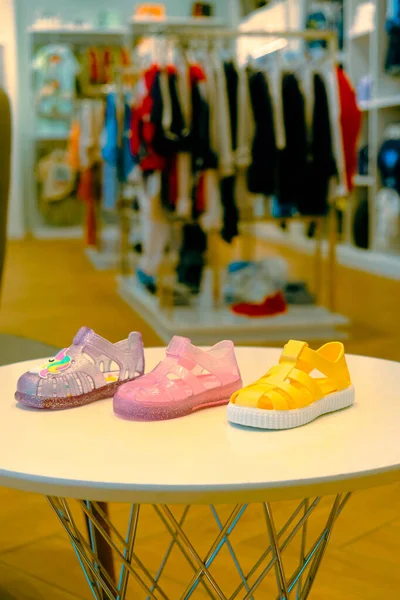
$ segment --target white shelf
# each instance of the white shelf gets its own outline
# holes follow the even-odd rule
[[[37,28],[33,26],[28,29],[31,34],[38,35],[80,35],[84,34],[89,36],[92,35],[102,35],[106,36],[111,35],[124,35],[128,33],[128,28],[124,27],[112,28],[83,28],[85,27],[77,28],[70,27],[50,28]]]
[[[364,111],[368,111],[376,109],[382,109],[387,108],[400,107],[400,94],[396,94],[391,96],[378,97],[367,101],[359,101],[359,106],[360,110]]]
[[[223,18],[207,17],[169,17],[166,19],[141,19],[133,18],[131,22],[133,33],[138,35],[152,32],[167,31],[171,32],[178,31],[184,28],[185,30],[192,29],[194,30],[204,28],[221,28],[226,27],[226,22]]]
[[[121,27],[109,29],[103,28],[79,28],[75,29],[66,27],[44,29],[32,27],[27,30],[32,37],[32,42],[38,44],[47,43],[55,40],[74,45],[89,44],[116,44],[121,43],[121,39],[127,37],[129,33],[129,28],[125,27]]]
[[[82,239],[84,234],[83,226],[74,226],[54,227],[43,225],[44,226],[33,227],[32,234],[35,239],[42,240],[74,239]]]
[[[361,249],[350,244],[342,243],[337,246],[337,258],[338,264],[362,271],[396,280],[400,280],[400,255],[392,254]],[[291,248],[306,254],[313,254],[315,250],[315,241],[304,236],[304,234],[296,230],[283,232],[277,227],[273,225],[259,224],[255,226],[255,235],[260,239]],[[323,255],[327,256],[328,247],[326,241],[323,244]]]
[[[273,317],[261,318],[251,318],[234,315],[226,306],[219,308],[205,308],[201,303],[188,307],[175,307],[172,313],[160,309],[158,298],[152,295],[139,284],[134,277],[118,277],[119,291],[122,298],[151,325],[160,337],[167,343],[173,335],[182,335],[191,338],[194,343],[208,345],[214,343],[215,339],[231,339],[236,343],[258,343],[286,341],[289,335],[298,339],[318,340],[344,338],[348,336],[338,328],[345,327],[349,323],[347,318],[339,314],[331,313],[325,307],[311,306],[291,306],[286,314]]]
[[[375,183],[375,178],[371,176],[365,175],[356,175],[354,179],[354,183],[356,187],[372,187]]]
[[[364,30],[362,31],[350,31],[348,34],[348,39],[352,41],[356,40],[367,39],[373,32],[373,30]]]
[[[61,133],[53,132],[55,133],[36,132],[35,138],[37,142],[47,142],[58,141],[62,142],[63,141],[67,141],[69,138],[69,133]]]

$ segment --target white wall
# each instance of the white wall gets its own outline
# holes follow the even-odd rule
[[[10,97],[12,105],[13,130],[12,165],[8,232],[11,237],[22,237],[24,233],[24,215],[22,199],[22,191],[19,165],[21,154],[19,130],[18,107],[18,68],[16,38],[14,7],[14,0],[0,0],[0,43],[4,48],[3,60],[5,69],[4,79],[6,89]]]

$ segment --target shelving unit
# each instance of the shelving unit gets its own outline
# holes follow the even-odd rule
[[[366,101],[359,102],[359,106],[363,113],[363,125],[358,147],[369,146],[369,175],[355,175],[355,189],[349,201],[344,217],[342,242],[338,247],[337,257],[340,264],[396,279],[400,279],[400,255],[395,253],[386,253],[379,251],[376,246],[376,199],[381,183],[377,167],[377,155],[387,125],[400,120],[400,79],[389,76],[384,70],[385,57],[387,50],[388,38],[385,30],[386,8],[386,0],[374,0],[375,8],[375,18],[372,30],[357,31],[353,30],[355,16],[358,8],[366,0],[344,0],[345,33],[345,47],[338,55],[338,62],[342,64],[356,87],[361,77],[368,76],[372,77],[372,97]],[[304,252],[312,252],[316,243],[305,236],[303,230],[293,227],[284,233],[271,226],[260,225],[257,229],[257,236],[274,242],[292,247]],[[369,214],[369,234],[370,246],[368,250],[359,248],[354,244],[353,231],[354,216],[361,201],[368,200]],[[304,18],[307,10],[308,0],[302,0]]]
[[[61,124],[57,127],[47,127],[38,121],[34,108],[34,101],[32,96],[29,106],[30,113],[28,121],[30,125],[29,134],[30,143],[27,158],[27,176],[31,177],[27,190],[27,197],[26,202],[29,227],[35,237],[39,239],[75,238],[83,236],[83,227],[74,225],[68,226],[51,226],[45,222],[38,208],[37,191],[37,186],[35,177],[37,157],[39,152],[56,147],[65,148],[69,135],[69,127],[67,123]],[[26,31],[29,38],[29,64],[31,64],[36,51],[42,46],[49,44],[68,44],[75,48],[94,45],[109,46],[122,46],[128,44],[130,30],[128,26],[111,29],[85,28],[39,28],[32,26]],[[29,85],[30,93],[33,94],[33,85]]]
[[[375,178],[371,176],[367,175],[356,175],[354,181],[356,187],[370,187],[375,185]]]
[[[376,199],[381,183],[377,167],[377,155],[387,125],[400,120],[400,86],[398,78],[392,77],[385,72],[384,65],[388,42],[388,37],[385,31],[386,3],[381,0],[374,0],[375,14],[373,30],[363,37],[348,36],[346,45],[347,63],[350,76],[356,87],[361,77],[368,75],[372,78],[372,95],[370,99],[359,103],[360,108],[363,112],[364,125],[359,147],[368,144],[369,152],[369,176],[357,176],[355,182],[356,186],[346,218],[347,243],[349,247],[348,258],[354,261],[354,266],[368,271],[382,269],[382,273],[400,280],[400,256],[393,253],[385,253],[377,251],[376,242]],[[368,199],[370,231],[369,229],[370,249],[364,250],[354,247],[352,235],[352,221],[357,205],[364,198]],[[345,5],[346,12],[345,17],[347,31],[351,30],[357,9],[363,0],[346,0]]]
[[[322,273],[321,254],[318,247],[315,252],[315,281],[310,282],[318,304],[298,306],[291,305],[285,314],[255,319],[234,315],[224,301],[223,294],[226,271],[226,257],[219,256],[218,245],[209,239],[208,258],[199,296],[192,299],[188,306],[174,306],[173,299],[174,279],[173,266],[169,271],[164,264],[158,274],[156,295],[152,294],[139,284],[135,276],[126,273],[118,278],[119,292],[123,299],[147,321],[151,324],[163,340],[168,341],[173,334],[189,336],[195,343],[210,344],[217,338],[231,337],[235,342],[248,343],[261,343],[286,340],[289,334],[296,337],[316,340],[347,337],[344,329],[349,323],[347,318],[334,311],[334,281],[335,247],[334,236],[330,236],[329,242],[326,246],[329,257],[329,268],[327,273]],[[254,23],[254,28],[247,30],[245,36],[257,43],[267,36],[285,38],[299,43],[314,36],[312,32],[306,34],[302,31],[294,33],[292,29],[299,29],[300,22],[294,28],[285,23],[274,22],[273,30],[268,29],[268,20]],[[131,24],[133,36],[157,33],[177,34],[183,39],[191,35],[191,26],[182,27],[181,23],[156,23],[145,24],[135,21]],[[230,40],[238,46],[241,38],[239,30],[204,31],[196,32],[201,38],[218,36],[223,40]],[[304,227],[309,220],[318,221],[318,232],[329,230],[326,217],[305,218],[294,218]],[[258,225],[253,222],[242,224],[244,236],[253,236]],[[326,39],[331,42],[332,36],[326,34]],[[278,229],[275,224],[270,226],[274,231]],[[279,2],[275,2],[270,5],[275,6]],[[271,220],[265,216],[265,221]]]

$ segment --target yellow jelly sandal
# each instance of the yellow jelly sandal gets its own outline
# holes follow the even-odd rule
[[[343,344],[339,342],[330,342],[316,351],[310,349],[307,343],[293,340],[288,342],[284,348],[278,365],[274,366],[259,380],[233,394],[227,409],[227,418],[232,423],[256,428],[273,429],[289,429],[304,425],[322,415],[348,407],[354,404],[355,393],[350,377],[345,357]]]

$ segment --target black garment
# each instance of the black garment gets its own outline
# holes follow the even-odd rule
[[[239,77],[235,66],[233,62],[226,62],[224,65],[224,70],[226,82],[228,99],[232,141],[232,147],[235,151],[237,147],[238,127],[238,93]]]
[[[210,127],[210,109],[208,103],[203,94],[200,87],[200,83],[195,79],[192,84],[192,120],[190,137],[192,150],[193,168],[194,173],[208,169],[216,169],[218,166],[218,158],[211,146]]]
[[[314,74],[314,105],[311,142],[309,147],[307,165],[305,187],[302,195],[297,196],[297,205],[300,213],[304,214],[321,215],[326,213],[328,209],[329,191],[329,184],[332,177],[337,174],[337,169],[334,156],[328,96],[324,80],[320,75]]]
[[[208,103],[201,90],[201,84],[198,79],[192,78],[192,120],[190,137],[192,149],[192,173],[193,177],[192,200],[192,216],[195,220],[204,210],[204,195],[203,190],[204,176],[204,172],[209,169],[216,169],[218,166],[218,158],[211,146],[210,123],[210,109]]]
[[[221,197],[223,208],[223,228],[221,232],[222,238],[229,243],[238,235],[239,212],[236,204],[235,193],[236,176],[230,176],[221,179],[220,185]],[[231,132],[232,146],[232,150],[235,151],[237,147],[238,125],[238,91],[239,77],[234,64],[232,62],[224,63],[224,73],[225,77],[229,108],[229,120]]]
[[[362,200],[358,206],[355,212],[353,223],[353,233],[354,241],[357,246],[361,248],[368,249],[369,247],[369,209],[367,200]]]
[[[257,194],[271,195],[275,193],[277,188],[277,161],[278,157],[274,124],[273,106],[268,84],[264,74],[260,72],[255,73],[249,72],[249,85],[252,108],[255,124],[255,134],[252,146],[252,160],[247,173],[248,188],[250,192]]]
[[[180,251],[180,257],[177,269],[178,279],[179,283],[187,285],[194,294],[199,294],[205,262],[204,254],[207,249],[207,236],[198,224],[193,224],[183,226],[183,239]]]
[[[397,32],[391,34],[388,38],[388,48],[386,57],[385,62],[385,70],[389,75],[394,76],[400,76],[400,34],[397,30]]]
[[[307,149],[307,136],[305,110],[305,104],[298,80],[293,74],[286,74],[282,79],[282,95],[283,113],[286,141],[286,147],[278,152],[278,174],[277,197],[279,203],[282,207],[296,205],[299,198],[303,198],[306,185]]]
[[[223,178],[220,183],[220,187],[223,210],[223,227],[221,233],[223,240],[230,244],[239,233],[238,225],[240,216],[238,208],[235,201],[235,188],[236,178],[233,174],[233,176]]]
[[[155,134],[153,140],[153,147],[156,153],[164,157],[170,157],[178,152],[189,150],[190,146],[189,132],[184,121],[183,113],[177,89],[177,74],[173,72],[168,72],[168,92],[170,97],[171,107],[171,124],[168,131],[164,130],[162,121],[163,117],[163,101],[161,89],[161,74],[159,71],[155,77],[151,93],[153,104],[151,116],[151,120],[155,127]]]
[[[279,166],[279,186],[278,195],[279,203],[286,205],[294,202],[300,214],[319,215],[325,214],[328,208],[329,181],[337,172],[333,151],[328,97],[325,84],[321,76],[314,74],[314,102],[311,135],[307,135],[305,112],[305,103],[295,74],[284,75],[282,90],[286,139],[286,148],[280,153]]]

